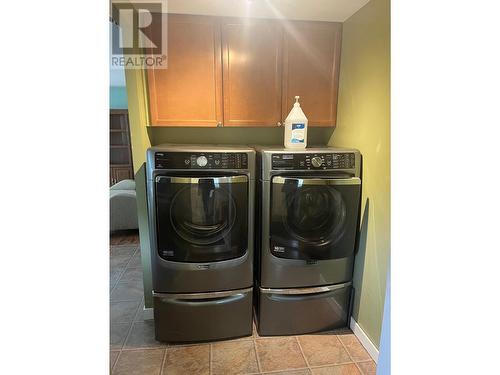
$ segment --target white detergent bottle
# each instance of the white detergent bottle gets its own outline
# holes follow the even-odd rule
[[[296,149],[301,149],[306,148],[307,144],[307,127],[308,121],[305,115],[300,106],[299,100],[299,96],[295,96],[295,102],[293,107],[285,121],[285,129],[284,144],[285,148]]]

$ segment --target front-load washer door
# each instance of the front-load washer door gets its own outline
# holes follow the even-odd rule
[[[273,255],[281,258],[309,260],[338,259],[353,256],[357,229],[361,186],[360,178],[283,177],[278,175],[272,179],[270,230],[270,249]]]
[[[236,176],[208,177],[195,178],[191,177],[157,176],[155,181],[157,245],[158,255],[165,260],[181,262],[212,262],[238,258],[246,253],[248,240],[248,177],[243,175]]]

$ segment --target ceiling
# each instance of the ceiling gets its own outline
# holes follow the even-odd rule
[[[343,22],[367,3],[370,0],[167,0],[168,6],[167,13],[195,14],[243,17],[268,18],[280,18],[306,20],[333,21]]]

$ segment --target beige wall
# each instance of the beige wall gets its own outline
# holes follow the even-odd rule
[[[343,24],[342,56],[341,61],[337,128],[328,143],[333,146],[358,148],[363,156],[363,177],[361,239],[355,265],[354,284],[356,291],[353,316],[375,345],[379,346],[384,303],[386,279],[390,255],[390,8],[388,0],[372,0]]]

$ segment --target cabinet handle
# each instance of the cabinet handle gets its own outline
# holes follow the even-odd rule
[[[223,127],[223,123],[222,122],[218,122],[217,125],[217,127]]]

